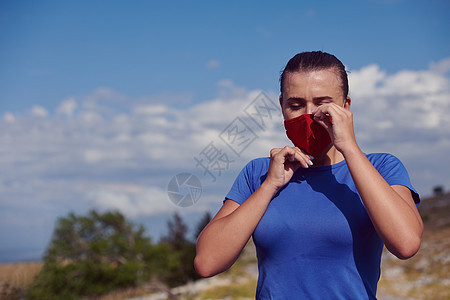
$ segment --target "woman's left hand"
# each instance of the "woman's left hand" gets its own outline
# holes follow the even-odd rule
[[[358,147],[355,137],[353,123],[353,115],[351,111],[334,103],[328,103],[319,106],[312,112],[314,116],[314,120],[321,124],[328,132],[336,149],[342,153],[344,153]],[[331,121],[327,118],[327,114],[331,117]]]

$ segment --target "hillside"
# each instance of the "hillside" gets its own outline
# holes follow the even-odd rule
[[[388,294],[397,296],[397,299],[450,299],[450,193],[448,193],[423,200],[419,207],[419,211],[424,222],[424,231],[421,248],[417,254],[412,258],[406,261],[399,260],[385,250],[382,263],[382,277],[379,286],[379,295]]]

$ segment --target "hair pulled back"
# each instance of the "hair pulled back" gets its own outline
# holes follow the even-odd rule
[[[347,73],[343,64],[340,60],[333,55],[325,52],[319,51],[312,51],[310,52],[303,52],[297,54],[289,60],[286,66],[283,70],[280,77],[280,88],[281,96],[283,92],[284,82],[287,73],[315,71],[327,69],[331,69],[335,71],[341,80],[341,86],[344,98],[348,96],[349,87],[348,86],[348,80]]]

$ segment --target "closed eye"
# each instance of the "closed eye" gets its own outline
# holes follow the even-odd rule
[[[294,110],[296,110],[300,109],[304,107],[304,105],[297,103],[292,103],[294,104],[290,104],[290,108]]]
[[[332,98],[328,96],[323,96],[325,97],[318,97],[314,99],[314,101],[316,104],[317,105],[321,105],[329,103],[332,103],[333,101],[333,99]]]
[[[287,104],[288,102],[288,107],[293,110],[297,110],[302,108],[306,106],[305,105],[306,101],[304,99],[300,98],[289,98]]]
[[[331,103],[333,101],[329,101],[325,100],[320,102],[317,104],[320,105]]]

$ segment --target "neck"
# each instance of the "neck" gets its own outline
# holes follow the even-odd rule
[[[313,163],[315,167],[322,166],[327,166],[335,164],[340,162],[345,159],[341,152],[338,151],[334,146],[335,145],[331,145],[329,149],[324,151],[323,153],[314,158]]]

